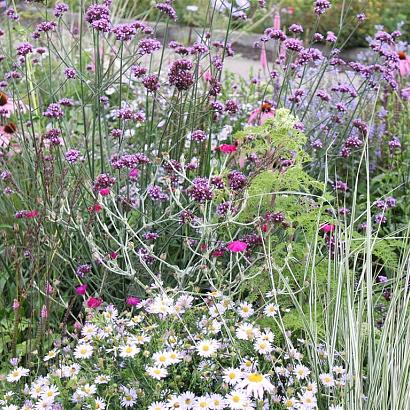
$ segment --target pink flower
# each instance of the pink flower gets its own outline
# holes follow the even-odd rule
[[[12,306],[13,310],[17,310],[20,306],[20,304],[18,300],[19,299],[14,299],[13,302]]]
[[[321,230],[326,233],[333,232],[335,229],[335,225],[327,223],[325,224],[324,224],[320,227],[320,231]]]
[[[266,49],[264,44],[263,43],[261,50],[260,59],[260,63],[263,70],[266,70],[268,68],[267,57]]]
[[[274,18],[274,22],[273,26],[274,30],[280,30],[281,25],[281,21],[280,16],[279,14],[275,14]]]
[[[134,169],[131,169],[129,173],[129,177],[132,179],[136,179],[137,178],[139,174],[139,170],[136,168],[132,168]]]
[[[238,149],[237,148],[235,145],[229,144],[221,144],[221,145],[217,147],[217,150],[226,154],[234,152]]]
[[[100,212],[103,208],[100,204],[97,203],[93,205],[88,208],[88,211],[91,213],[96,213]]]
[[[210,70],[207,70],[203,75],[205,81],[209,82],[212,78],[212,75]]]
[[[242,252],[246,250],[248,246],[247,243],[240,241],[233,241],[228,244],[227,247],[230,251],[235,253]]]
[[[110,189],[108,188],[102,188],[99,192],[101,196],[108,196],[110,193]]]
[[[276,117],[275,116],[275,109],[271,103],[264,101],[260,107],[252,111],[248,119],[248,124],[255,124],[262,125],[270,118]]]
[[[88,308],[98,308],[103,302],[103,300],[101,298],[91,297],[87,300],[86,304]]]
[[[87,290],[88,285],[87,284],[83,284],[75,288],[76,294],[79,295],[85,295]]]
[[[41,314],[40,312],[41,318],[43,318],[47,319],[48,317],[48,310],[46,306],[44,304],[41,309]]]
[[[399,59],[399,69],[401,76],[406,76],[410,75],[410,57],[406,55],[403,51],[401,51],[398,53]]]
[[[141,301],[138,297],[132,296],[128,296],[126,300],[126,304],[130,306],[135,306],[141,303]]]

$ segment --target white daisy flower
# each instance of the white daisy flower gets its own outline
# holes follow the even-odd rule
[[[250,323],[241,323],[236,330],[236,335],[238,339],[243,340],[253,340],[259,336],[260,335],[260,331]]]
[[[185,408],[191,408],[196,399],[196,398],[195,394],[189,391],[184,393],[180,396]]]
[[[44,390],[42,391],[41,398],[50,398],[54,400],[60,393],[59,392],[57,386],[53,385],[48,385],[50,386],[45,386]]]
[[[252,396],[258,399],[262,400],[265,391],[269,393],[274,390],[274,386],[270,382],[266,375],[259,373],[248,373],[237,385],[237,389],[246,390],[248,396]]]
[[[295,410],[298,403],[298,402],[295,397],[288,398],[284,397],[286,398],[283,398],[283,405],[284,405],[286,409],[293,410]]]
[[[248,397],[246,393],[242,391],[236,390],[235,390],[225,396],[226,405],[229,406],[230,409],[235,410],[244,410],[248,402]]]
[[[227,368],[229,369],[225,369],[223,373],[223,381],[228,384],[230,385],[234,385],[238,383],[242,376],[242,371],[239,369],[231,368]]]
[[[11,383],[14,383],[19,381],[22,377],[26,377],[29,373],[29,370],[22,367],[15,367],[7,376],[7,381]]]
[[[210,397],[211,405],[210,403],[210,408],[213,410],[222,410],[224,409],[226,405],[225,400],[222,395],[218,394],[212,394]]]
[[[259,339],[254,343],[254,347],[256,351],[260,354],[268,354],[272,352],[273,351],[273,347],[269,341],[261,339]]]
[[[306,392],[301,396],[300,397],[300,405],[304,407],[301,407],[307,410],[316,409],[317,407],[317,400],[315,396],[311,393],[310,392]]]
[[[58,349],[54,349],[50,350],[47,354],[48,355],[45,355],[43,360],[46,362],[54,358],[58,355],[59,351]]]
[[[306,366],[300,364],[295,366],[293,373],[296,377],[298,380],[302,380],[306,378],[311,372]]]
[[[121,390],[123,391],[123,395],[120,400],[120,403],[122,407],[133,407],[136,402],[137,396],[137,394],[135,390],[130,388],[122,387]]]
[[[158,380],[165,378],[168,374],[168,373],[167,369],[161,367],[157,367],[151,366],[153,367],[147,367],[146,370],[149,375],[150,376],[155,379]]]
[[[74,357],[78,359],[87,359],[91,357],[93,353],[93,346],[89,344],[85,343],[80,343],[82,344],[77,345],[74,351]]]
[[[219,347],[219,343],[217,341],[210,339],[206,340],[204,340],[198,343],[196,347],[196,350],[199,356],[208,358],[209,357],[210,357],[216,352]]]
[[[171,359],[169,353],[166,351],[161,351],[153,354],[152,358],[156,366],[165,367],[169,367],[167,366],[171,365]]]
[[[329,373],[319,374],[319,378],[324,386],[329,387],[331,387],[335,385],[335,383],[333,375]]]
[[[95,384],[104,384],[108,383],[111,379],[112,378],[108,375],[98,375],[95,379]]]
[[[251,304],[246,302],[243,302],[239,305],[238,310],[238,314],[243,318],[248,318],[253,315],[254,311],[254,309]]]
[[[132,358],[136,356],[140,351],[140,349],[134,344],[128,344],[126,345],[121,345],[119,348],[120,352],[119,354],[121,358]]]
[[[37,410],[51,410],[53,406],[54,402],[54,399],[52,398],[42,398],[36,403],[35,408]]]
[[[104,410],[106,407],[106,405],[102,398],[98,397],[95,399],[95,403],[93,407],[89,407],[92,408],[94,410]]]
[[[207,396],[200,396],[202,397],[197,397],[197,398],[192,408],[194,410],[207,410],[211,409],[211,401],[209,397]]]
[[[165,403],[156,401],[158,402],[153,402],[148,408],[147,410],[168,410],[168,408]]]
[[[99,330],[96,325],[90,323],[86,323],[81,330],[81,333],[83,337],[85,340],[89,340],[91,338],[96,336]]]
[[[263,312],[268,317],[274,317],[279,311],[279,306],[275,304],[271,303],[271,304],[266,305]]]
[[[83,398],[92,396],[96,393],[97,389],[97,387],[93,384],[91,384],[87,383],[77,388],[76,392],[77,392],[79,396]]]

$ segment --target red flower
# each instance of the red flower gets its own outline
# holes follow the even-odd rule
[[[248,246],[247,243],[240,241],[233,241],[228,244],[227,247],[230,251],[235,253],[242,252],[246,250]]]
[[[88,211],[91,213],[96,213],[100,212],[103,208],[100,204],[97,203],[93,205],[88,208]]]
[[[98,308],[103,302],[104,301],[100,298],[91,297],[87,300],[86,304],[88,308]]]
[[[216,148],[221,152],[222,152],[226,154],[234,152],[238,149],[237,148],[235,145],[227,144],[223,144]]]

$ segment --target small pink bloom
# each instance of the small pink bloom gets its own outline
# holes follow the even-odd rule
[[[108,188],[102,188],[99,192],[101,196],[108,196],[110,193],[110,189]]]
[[[224,250],[222,249],[216,249],[218,250],[214,250],[212,253],[212,256],[215,257],[222,257],[224,254]]]
[[[228,154],[226,153],[231,153],[236,151],[237,149],[238,148],[234,145],[230,144],[222,144],[216,148],[218,149],[216,150],[220,150],[218,151]]]
[[[132,296],[128,296],[126,300],[126,304],[130,306],[135,306],[141,303],[141,301],[138,297]]]
[[[87,284],[83,284],[75,288],[76,294],[79,295],[85,295],[87,290],[88,285]]]
[[[100,298],[90,297],[87,301],[86,303],[88,308],[98,308],[103,302],[104,301]]]
[[[327,223],[325,224],[324,224],[320,227],[320,231],[321,230],[326,233],[333,232],[335,229],[335,225]]]
[[[110,253],[110,259],[114,260],[117,259],[118,255],[118,253],[113,251],[113,252]]]
[[[203,76],[205,81],[209,82],[212,78],[212,74],[211,74],[210,70],[207,70],[204,74]]]
[[[248,246],[247,243],[240,241],[233,241],[228,244],[227,247],[230,251],[235,253],[240,252],[242,252],[246,250]]]
[[[274,30],[280,30],[281,25],[281,21],[280,16],[279,14],[275,14],[274,19],[273,26]]]
[[[76,323],[75,321],[74,327],[76,330],[80,330],[82,327],[81,323],[77,321]]]
[[[139,170],[137,168],[133,168],[129,173],[129,177],[132,179],[136,179],[137,178],[139,174]]]
[[[13,310],[17,310],[20,306],[20,304],[18,300],[19,299],[14,299],[13,302],[12,306]]]
[[[266,49],[264,44],[263,43],[261,50],[260,59],[260,63],[263,70],[266,70],[268,68],[267,57]]]
[[[41,309],[41,318],[48,318],[48,310],[46,306],[44,304]]]

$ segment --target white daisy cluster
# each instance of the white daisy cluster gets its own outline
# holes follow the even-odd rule
[[[47,373],[26,383],[30,370],[15,365],[2,379],[8,390],[0,403],[2,409],[44,409],[57,410],[69,408],[90,409],[121,408],[159,410],[205,410],[296,409],[303,410],[318,409],[318,390],[322,390],[327,401],[326,409],[339,408],[338,396],[346,382],[346,372],[342,366],[329,366],[324,353],[321,365],[324,371],[315,381],[315,372],[304,363],[303,349],[308,345],[296,341],[300,346],[294,345],[287,331],[281,336],[274,333],[272,329],[278,330],[281,308],[273,303],[260,307],[245,301],[235,302],[217,293],[210,293],[196,299],[188,293],[176,296],[160,295],[143,302],[131,312],[127,311],[121,314],[111,305],[93,313],[82,327],[78,339],[71,343],[62,343],[60,347],[49,351],[37,368],[43,367]],[[258,323],[272,324],[262,326]]]

